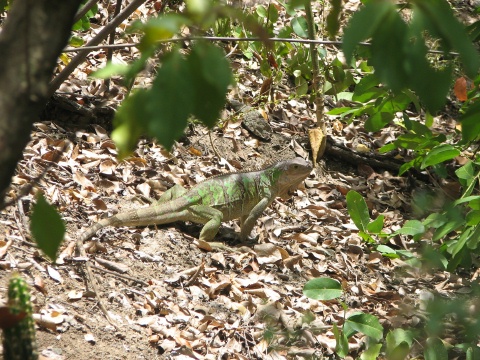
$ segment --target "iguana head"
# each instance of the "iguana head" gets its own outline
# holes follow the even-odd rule
[[[273,166],[279,173],[277,185],[279,190],[278,192],[278,196],[284,199],[288,199],[301,182],[309,175],[313,168],[312,163],[301,158],[298,157],[294,159],[284,160],[277,163]]]

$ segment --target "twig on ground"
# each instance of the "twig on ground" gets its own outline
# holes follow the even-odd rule
[[[202,271],[205,267],[205,262],[203,258],[202,261],[200,265],[198,267],[196,271],[191,277],[185,284],[186,288],[187,287],[193,284],[194,282],[198,277]]]
[[[91,265],[92,268],[117,277],[120,278],[127,280],[129,280],[135,282],[144,286],[149,286],[149,284],[145,282],[135,278],[131,277],[127,275],[120,274],[116,272],[97,266],[93,265]]]
[[[91,265],[85,250],[83,246],[83,242],[77,237],[76,243],[76,247],[78,255],[86,259],[85,266],[85,272],[87,283],[91,285],[92,289],[98,301],[98,305],[105,316],[108,322],[118,331],[118,326],[114,323],[107,311],[106,307],[103,302],[102,298],[100,297],[100,293],[94,278],[94,276]]]

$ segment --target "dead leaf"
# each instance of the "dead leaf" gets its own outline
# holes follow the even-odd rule
[[[105,211],[109,209],[108,208],[103,200],[99,198],[95,198],[97,199],[93,199],[92,202],[96,209],[99,210]]]
[[[45,285],[42,277],[38,276],[35,276],[34,283],[34,287],[38,290],[43,294],[45,295],[48,293],[45,287]]]
[[[467,90],[467,81],[464,77],[460,77],[455,81],[454,90],[455,95],[459,101],[465,101],[468,99]]]
[[[278,248],[274,245],[269,243],[264,244],[256,245],[255,244],[254,249],[258,263],[262,265],[265,264],[269,264],[274,263],[282,259],[282,255]]]
[[[57,331],[57,326],[61,324],[65,321],[65,319],[64,315],[56,311],[49,311],[51,312],[47,312],[40,314],[32,314],[33,318],[37,324],[41,327],[44,327],[49,329],[53,331]]]
[[[80,300],[83,296],[83,292],[81,291],[71,290],[68,294],[68,299],[73,301],[78,300]]]
[[[321,129],[319,128],[312,128],[314,129],[309,129],[309,138],[312,150],[312,156],[313,164],[317,164],[317,159],[318,157],[322,157],[325,150],[326,143],[326,139],[325,135]]]
[[[11,238],[6,244],[1,244],[3,245],[5,245],[0,248],[0,259],[4,257],[8,250],[11,245],[12,245],[13,241]]]
[[[96,341],[94,335],[90,333],[88,333],[84,335],[85,342],[86,341],[90,343],[95,343]]]
[[[196,239],[195,241],[194,239],[194,244],[199,248],[206,251],[213,251],[213,249],[211,245],[207,242],[202,240]]]
[[[94,186],[85,176],[81,171],[76,171],[73,177],[74,181],[77,183],[82,186],[82,188],[89,190],[94,190]]]
[[[202,156],[202,154],[201,150],[198,149],[192,146],[191,145],[188,149],[189,153],[196,156]]]
[[[211,258],[212,260],[213,261],[219,264],[224,268],[226,267],[226,262],[224,254],[222,252],[218,252],[214,254],[213,254]]]
[[[140,184],[136,187],[137,191],[139,191],[144,197],[149,198],[151,197],[150,192],[151,194],[151,189],[150,185],[146,182],[145,182],[141,184]]]
[[[99,170],[100,168],[100,173],[107,175],[112,175],[114,172],[116,166],[114,162],[108,158],[100,163]]]
[[[47,272],[51,278],[58,282],[59,283],[63,283],[63,279],[58,271],[49,265],[47,265]]]

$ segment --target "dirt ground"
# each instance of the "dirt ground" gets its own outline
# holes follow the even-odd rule
[[[89,226],[102,218],[133,207],[145,206],[145,198],[156,199],[175,183],[190,187],[210,176],[247,168],[257,168],[276,160],[297,157],[309,158],[307,128],[315,125],[309,117],[289,112],[290,123],[268,116],[273,131],[269,142],[260,140],[244,129],[233,112],[225,111],[221,125],[210,133],[200,125],[192,125],[170,153],[149,140],[142,140],[133,156],[121,162],[116,159],[116,151],[107,131],[97,125],[82,128],[62,126],[49,121],[37,123],[8,195],[13,200],[29,184],[35,185],[0,214],[0,232],[6,236],[0,241],[0,301],[5,302],[7,282],[12,272],[19,271],[31,286],[36,320],[39,352],[47,359],[292,359],[333,358],[335,349],[333,324],[341,325],[348,314],[359,311],[375,315],[386,330],[396,327],[419,325],[414,309],[421,301],[423,293],[439,289],[446,292],[464,287],[465,280],[447,273],[426,274],[409,266],[401,259],[385,257],[361,239],[346,210],[345,195],[350,189],[363,193],[373,217],[385,215],[385,233],[392,233],[411,215],[410,194],[425,185],[380,169],[374,169],[360,162],[355,169],[327,152],[290,200],[276,200],[257,223],[252,234],[254,239],[245,244],[240,243],[235,235],[240,230],[236,221],[224,223],[216,239],[229,247],[225,250],[208,252],[195,245],[202,226],[179,222],[158,227],[136,228],[105,228],[85,244],[99,290],[97,297],[84,273],[84,259],[74,254],[74,240]],[[57,208],[66,225],[67,233],[58,261],[53,265],[35,248],[29,229],[29,213],[39,190]],[[319,277],[334,278],[342,284],[346,311],[338,301],[321,302],[304,297],[302,289],[307,280]],[[401,237],[392,237],[386,245],[414,252],[418,245]],[[350,354],[356,354],[366,347],[364,336],[356,335],[349,339]],[[343,128],[335,140],[346,143],[353,126]],[[101,309],[99,298],[109,314],[110,321]],[[355,140],[364,139],[360,132]]]
[[[48,320],[38,328],[38,348],[50,358],[73,359],[158,359],[175,350],[180,356],[183,350],[172,345],[156,342],[149,317],[164,314],[179,332],[187,324],[184,317],[195,317],[196,313],[212,316],[230,324],[240,321],[241,317],[225,300],[221,301],[199,289],[197,294],[187,293],[179,273],[203,264],[208,268],[213,266],[227,278],[232,271],[244,271],[252,256],[247,254],[235,255],[221,254],[221,259],[212,259],[213,253],[204,252],[192,244],[192,236],[197,237],[201,227],[196,225],[174,224],[160,228],[120,229],[106,229],[99,237],[103,253],[97,256],[120,264],[127,269],[128,280],[97,270],[95,276],[101,290],[101,295],[116,328],[109,323],[98,306],[96,297],[88,291],[81,264],[67,257],[58,264],[51,264],[32,246],[28,228],[28,214],[34,193],[40,189],[46,193],[48,199],[57,205],[67,225],[67,238],[73,239],[95,219],[113,210],[121,210],[140,205],[128,200],[128,190],[135,192],[135,184],[169,178],[174,181],[182,182],[182,178],[169,171],[161,175],[164,167],[172,169],[171,164],[180,164],[186,160],[192,165],[196,163],[204,171],[225,172],[212,154],[211,143],[206,130],[199,127],[192,127],[189,136],[180,143],[161,167],[144,164],[136,157],[122,169],[133,173],[123,185],[125,189],[112,191],[110,182],[123,183],[115,174],[100,174],[90,171],[94,155],[87,154],[91,159],[81,159],[82,151],[97,151],[98,159],[108,160],[101,145],[109,141],[107,135],[100,130],[102,141],[92,143],[87,137],[98,138],[98,132],[73,133],[72,129],[62,129],[52,123],[46,122],[36,126],[32,142],[27,148],[25,158],[20,165],[18,177],[14,179],[13,192],[34,176],[45,166],[49,167],[47,173],[27,196],[23,197],[1,214],[0,231],[6,235],[3,244],[12,237],[14,243],[3,260],[0,275],[0,288],[3,297],[11,271],[20,271],[32,286],[32,295],[36,313],[48,316]],[[296,156],[289,145],[293,140],[274,133],[272,141],[259,143],[256,149],[241,146],[241,155],[233,149],[232,140],[222,136],[224,132],[214,131],[212,135],[216,150],[224,158],[245,166],[253,167],[281,158],[291,158]],[[64,162],[78,151],[75,161],[87,169],[86,181],[91,181],[91,186],[79,180],[72,182],[72,175]],[[282,287],[288,284],[299,289],[306,279],[299,273],[294,272],[281,276],[282,280],[276,286]],[[66,143],[68,150],[57,163],[49,163],[45,155]],[[165,152],[157,146],[148,142],[150,154],[143,154],[144,161],[158,163],[153,156]],[[222,228],[220,240],[232,238],[233,229],[238,231],[238,225],[231,223]],[[283,212],[282,226],[292,226],[286,211],[292,203],[274,205]],[[188,145],[200,150],[203,156],[195,157],[189,154]],[[264,221],[272,227],[273,210],[269,210]],[[306,222],[300,222],[300,227],[307,227]],[[264,268],[262,272],[278,271]]]

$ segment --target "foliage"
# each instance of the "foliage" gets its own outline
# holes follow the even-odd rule
[[[141,89],[133,93],[122,105],[116,115],[116,127],[112,136],[119,149],[119,156],[124,157],[135,148],[138,137],[143,134],[148,134],[157,138],[161,144],[168,148],[172,147],[174,140],[182,135],[187,125],[188,118],[193,115],[209,127],[213,127],[217,119],[218,114],[224,105],[224,100],[227,88],[231,81],[231,75],[229,66],[220,49],[207,43],[197,43],[192,48],[190,54],[182,56],[177,48],[173,50],[168,54],[164,56],[163,63],[150,89]]]
[[[97,14],[98,10],[98,5],[95,4],[84,16],[73,25],[72,30],[75,31],[85,31],[89,29],[91,25],[90,20],[92,18]],[[86,4],[89,0],[85,0],[82,2],[82,6]]]
[[[38,194],[37,200],[32,209],[30,229],[31,233],[39,247],[52,261],[55,261],[57,256],[57,252],[63,240],[63,237],[65,233],[65,225],[55,208],[46,201],[42,194]]]
[[[0,0],[0,15],[1,15],[5,12],[9,10],[12,1],[10,0]]]
[[[168,47],[160,41],[171,38],[185,26],[211,26],[217,17],[222,15],[221,8],[212,3],[203,1],[189,1],[186,14],[168,13],[150,20],[144,24],[137,23],[132,30],[143,33],[140,48],[142,55],[136,62],[126,66],[110,65],[95,74],[99,77],[109,77],[115,74],[124,75],[126,84],[132,84],[135,77],[144,67],[147,60],[160,48],[164,51],[161,65],[151,88],[135,90],[124,102],[116,114],[114,131],[112,135],[119,149],[119,157],[123,158],[133,150],[139,137],[144,134],[156,137],[168,150],[183,133],[189,119],[192,115],[210,128],[215,125],[219,112],[224,106],[227,89],[233,80],[231,69],[221,49],[206,42],[197,42],[193,44],[189,55],[183,55],[178,46]]]
[[[408,263],[418,265],[419,261],[412,253],[394,248],[387,243],[394,236],[404,236],[425,243],[422,264],[450,271],[470,267],[479,254],[480,224],[480,195],[476,193],[480,171],[480,159],[475,157],[452,173],[448,165],[479,139],[480,78],[477,74],[480,62],[478,54],[472,43],[480,37],[480,21],[466,28],[455,18],[447,0],[410,0],[400,6],[387,1],[363,0],[364,6],[353,15],[344,31],[343,48],[347,62],[338,57],[327,63],[327,51],[319,46],[318,55],[322,61],[325,80],[323,91],[348,105],[332,109],[328,114],[349,121],[366,117],[365,126],[366,131],[375,132],[393,123],[404,132],[378,151],[385,153],[399,148],[407,151],[413,157],[400,168],[400,175],[412,170],[426,171],[439,178],[453,177],[463,188],[460,199],[449,202],[436,212],[429,205],[433,194],[419,194],[413,208],[432,210],[418,214],[418,218],[406,221],[403,227],[392,234],[385,234],[383,214],[371,220],[367,204],[360,194],[350,191],[346,198],[348,211],[362,238],[383,255],[390,258],[403,257]],[[130,29],[141,34],[141,57],[130,65],[110,65],[96,73],[98,77],[123,76],[128,88],[132,85],[138,73],[144,69],[148,59],[159,54],[161,58],[156,77],[150,89],[134,89],[117,112],[113,137],[119,148],[120,157],[124,157],[133,150],[139,137],[143,135],[154,136],[168,149],[182,134],[192,116],[212,128],[224,103],[226,92],[233,79],[229,64],[220,48],[202,41],[194,41],[187,53],[169,40],[186,29],[193,35],[212,29],[218,35],[244,37],[257,36],[263,39],[271,36],[308,38],[307,24],[301,10],[307,0],[294,0],[280,4],[291,17],[290,24],[279,29],[274,27],[279,15],[276,5],[257,5],[253,14],[244,14],[235,9],[204,0],[189,0],[184,14],[167,13],[144,23],[138,23]],[[449,350],[442,341],[443,333],[435,330],[437,316],[454,313],[470,333],[478,335],[477,323],[461,309],[466,299],[455,300],[451,303],[438,300],[430,304],[429,313],[433,326],[427,325],[421,334],[405,329],[393,329],[386,334],[375,316],[363,313],[354,313],[345,318],[343,324],[334,324],[333,331],[337,342],[336,353],[342,357],[348,355],[348,339],[356,333],[367,335],[369,347],[360,354],[360,359],[375,359],[383,352],[391,359],[404,359],[415,341],[425,340],[425,359],[447,358]],[[246,59],[259,59],[261,74],[278,81],[287,74],[293,78],[298,96],[307,95],[312,77],[312,59],[306,46],[288,42],[267,43],[255,41],[238,43]],[[452,85],[455,65],[451,51],[457,51],[465,74],[474,80],[461,107],[461,135],[448,137],[432,130],[433,114],[444,106]],[[32,232],[42,250],[54,261],[64,231],[60,218],[54,215],[43,197],[39,197],[32,216]],[[343,296],[340,284],[335,279],[313,279],[305,285],[304,295],[325,302]],[[342,8],[339,0],[330,0],[331,10],[327,17],[327,31],[331,37],[338,33]],[[479,352],[474,341],[467,337],[464,344],[457,348],[471,357]],[[425,113],[424,120],[411,119],[406,113],[413,109]],[[432,56],[428,50],[436,44],[444,56],[441,60]],[[76,27],[88,29],[90,13]],[[371,47],[359,47],[358,43],[371,38]],[[404,9],[411,10],[411,21],[405,21]]]
[[[371,38],[371,62],[374,67],[377,77],[395,93],[407,88],[414,90],[430,112],[439,110],[444,103],[452,82],[452,66],[447,64],[444,68],[431,65],[428,60],[428,43],[440,42],[442,51],[448,56],[448,51],[457,51],[467,74],[472,77],[477,73],[480,63],[480,58],[468,36],[464,27],[455,17],[450,6],[446,0],[412,0],[408,2],[412,12],[412,19],[408,23],[403,19],[394,3],[381,1],[370,1],[359,11],[355,13],[344,32],[343,49],[348,63],[352,60],[355,47],[361,41]]]
[[[9,282],[8,291],[8,305],[5,309],[7,313],[3,313],[1,322],[3,331],[3,352],[5,360],[33,360],[38,359],[34,321],[32,317],[32,305],[30,299],[30,294],[27,283],[18,274],[14,274]],[[6,318],[10,319],[10,324],[6,323]]]
[[[380,352],[381,346],[378,342],[382,339],[384,330],[377,317],[373,315],[360,312],[354,312],[347,316],[342,326],[334,323],[332,328],[336,342],[336,352],[338,356],[345,357],[349,352],[348,339],[358,333],[365,335],[369,338],[369,346],[361,355],[363,359],[376,359]],[[312,299],[326,301],[336,299],[344,295],[341,288],[341,284],[336,280],[328,278],[317,278],[309,281],[305,284],[303,291],[304,295]],[[346,313],[347,308],[344,302],[341,303]]]

